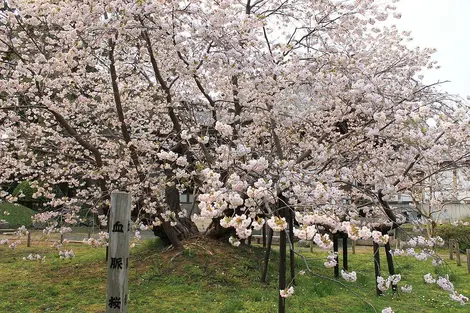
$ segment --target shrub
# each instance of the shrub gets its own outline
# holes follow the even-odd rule
[[[446,240],[452,239],[458,241],[461,250],[470,249],[470,225],[464,225],[461,223],[455,226],[449,223],[450,224],[443,224],[438,226],[436,230],[436,234]]]
[[[24,206],[25,206],[36,211],[41,211],[46,209],[44,204],[48,200],[44,197],[33,198],[33,195],[38,189],[33,187],[30,181],[23,181],[19,183],[13,191],[12,195],[18,198],[17,202]],[[64,194],[59,186],[53,186],[53,192],[56,197],[62,197]],[[41,185],[41,183],[38,184]]]
[[[9,228],[15,228],[19,227],[23,225],[28,228],[32,226],[32,221],[31,217],[36,213],[30,209],[24,206],[17,204],[13,204],[4,202],[0,202],[0,219],[6,220],[9,224]],[[9,212],[5,215],[4,212]]]
[[[32,198],[33,194],[37,191],[37,189],[32,187],[30,182],[28,181],[23,181],[17,185],[12,194],[13,196],[18,197],[19,200],[24,201],[31,201],[36,200]],[[23,196],[19,197],[21,196],[19,195],[25,195]]]

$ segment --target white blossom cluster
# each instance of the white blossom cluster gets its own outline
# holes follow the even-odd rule
[[[277,231],[277,232],[285,230],[287,227],[288,226],[285,218],[283,217],[273,216],[267,221],[267,225],[275,231]]]
[[[287,298],[293,295],[294,293],[294,289],[292,285],[291,287],[281,290],[280,291],[280,296],[284,298]]]
[[[22,241],[19,240],[15,241],[9,244],[9,248],[12,249],[16,249],[19,244],[21,244],[21,242]]]
[[[235,228],[236,233],[239,239],[245,239],[252,235],[252,229],[248,227],[252,224],[252,219],[244,214],[240,214],[242,215],[236,215],[233,217],[226,217],[221,219],[220,221],[220,225],[225,228],[231,227]]]
[[[357,275],[355,271],[349,272],[346,271],[342,269],[341,271],[341,275],[344,280],[351,282],[355,282],[357,279]]]
[[[233,132],[233,128],[230,125],[222,123],[223,122],[217,121],[215,125],[215,129],[223,136],[228,137],[232,136]]]
[[[75,255],[72,249],[68,250],[59,251],[59,255],[60,259],[65,259],[74,258],[75,256]]]
[[[389,251],[390,255],[395,256],[401,256],[405,254],[405,251],[402,249],[397,249],[399,248],[392,250]]]
[[[458,293],[459,292],[454,292],[450,294],[450,298],[455,301],[460,303],[461,305],[465,305],[469,300],[469,298],[463,295]]]
[[[316,233],[313,239],[313,242],[319,246],[321,248],[325,250],[328,250],[332,248],[333,246],[333,241],[331,240],[330,239],[328,234],[324,234]]]
[[[161,213],[161,216],[165,222],[170,222],[171,227],[172,226],[176,226],[177,223],[176,214],[175,212],[168,210],[164,211],[166,212]]]
[[[348,238],[355,241],[356,240],[361,239],[366,240],[371,238],[372,237],[372,233],[369,227],[365,226],[359,227],[356,225],[350,222],[342,222],[342,226],[341,229],[348,234]]]
[[[455,301],[460,303],[461,305],[465,305],[469,300],[467,297],[461,294],[454,290],[454,286],[452,282],[451,283],[448,277],[443,277],[439,276],[437,280],[433,278],[431,274],[429,273],[423,276],[426,283],[430,284],[434,284],[435,283],[442,289],[449,292],[450,298]]]
[[[87,239],[83,239],[83,242],[91,246],[96,248],[97,247],[107,246],[109,241],[109,233],[107,232],[99,232],[98,237],[99,235],[98,239],[96,239],[92,237]]]
[[[295,228],[293,229],[294,235],[295,236],[302,240],[312,240],[317,231],[315,225],[310,225],[308,226],[302,225],[298,228]]]
[[[448,278],[442,277],[438,277],[436,284],[442,289],[446,291],[452,292],[454,291],[454,287],[453,285]]]
[[[230,244],[231,244],[236,247],[238,247],[241,243],[238,239],[237,237],[231,236],[229,239]]]
[[[26,236],[28,232],[28,231],[24,225],[22,225],[22,226],[18,228],[15,232],[15,235],[18,236]]]
[[[379,244],[384,244],[388,243],[389,239],[389,235],[385,234],[383,235],[381,232],[377,231],[372,231],[372,237],[373,241]]]
[[[323,263],[326,268],[331,268],[336,266],[337,264],[337,253],[335,252],[330,252],[328,256],[327,257],[327,261]]]
[[[413,292],[412,291],[412,286],[410,285],[404,284],[406,285],[402,286],[401,287],[402,292],[409,293]]]
[[[249,172],[254,172],[258,174],[260,174],[264,172],[269,166],[269,162],[263,157],[258,158],[260,159],[252,159],[243,165],[242,166],[243,169]]]
[[[397,285],[398,283],[401,279],[401,275],[400,274],[396,274],[390,276],[386,279],[380,276],[377,277],[377,288],[381,291],[383,292],[388,290],[390,287],[390,285]]]
[[[34,261],[39,260],[43,262],[45,261],[46,256],[42,256],[38,254],[32,254],[32,253],[27,256],[28,257],[23,257],[23,260],[27,260]]]
[[[428,247],[443,246],[444,244],[444,240],[440,237],[439,236],[426,239],[426,238],[422,236],[418,236],[413,238],[412,238],[406,243],[411,247]]]
[[[33,218],[33,222],[35,223],[46,224],[51,220],[59,216],[59,212],[55,211],[46,211],[44,212],[35,214]]]
[[[252,219],[251,217],[246,216],[246,214],[242,214],[240,215],[236,215],[232,217],[226,216],[220,220],[220,225],[225,228],[233,227],[235,230],[238,238],[245,239],[252,235],[252,229],[256,230],[260,230],[264,224],[265,220],[261,218],[256,218]],[[231,243],[234,242],[239,242],[232,239]]]
[[[432,276],[430,273],[428,273],[423,276],[424,280],[427,284],[432,284],[436,282],[436,281]]]

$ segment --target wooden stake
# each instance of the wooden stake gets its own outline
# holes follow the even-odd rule
[[[454,245],[454,241],[453,239],[449,239],[449,259],[452,260],[454,259],[453,254]]]
[[[470,273],[470,249],[468,249],[466,250],[467,258],[467,265],[468,273]]]
[[[27,247],[30,247],[31,245],[31,232],[28,231],[27,234]]]
[[[457,240],[455,243],[455,247],[457,262],[457,266],[461,266],[460,250],[459,243]]]

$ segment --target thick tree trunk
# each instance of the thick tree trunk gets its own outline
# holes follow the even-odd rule
[[[220,222],[221,218],[214,218],[211,223],[207,229],[205,233],[206,236],[210,238],[223,241],[227,241],[230,237],[235,235],[235,231],[234,228],[225,228],[220,225]]]
[[[196,225],[190,218],[186,217],[179,217],[179,213],[181,212],[181,209],[178,189],[173,185],[167,185],[165,192],[165,199],[166,203],[170,209],[175,215],[174,221],[164,221],[160,227],[154,227],[154,234],[159,237],[171,244],[177,249],[183,248],[181,241],[190,238],[194,236],[199,235],[199,231]],[[171,226],[171,222],[176,222],[175,226]]]

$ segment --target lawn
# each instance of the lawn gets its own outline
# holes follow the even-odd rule
[[[19,204],[13,204],[4,202],[0,202],[0,219],[6,220],[9,224],[9,228],[17,228],[23,225],[28,228],[33,224],[31,218],[36,212],[26,207]],[[8,214],[4,214],[4,212],[8,212]]]
[[[276,261],[278,254],[274,251],[271,259],[267,284],[259,283],[263,253],[263,248],[243,246],[236,248],[217,242],[199,239],[186,243],[184,251],[158,252],[163,249],[156,240],[143,241],[131,250],[129,285],[130,294],[128,311],[138,313],[156,312],[163,313],[195,312],[200,313],[277,312],[278,291]],[[49,312],[98,313],[104,312],[105,304],[106,272],[105,253],[104,248],[92,248],[83,244],[68,244],[67,249],[72,248],[77,256],[73,259],[59,259],[57,249],[34,240],[32,247],[27,248],[23,243],[13,250],[4,245],[0,247],[0,312],[14,312],[23,313]],[[287,313],[339,312],[344,313],[375,312],[366,302],[373,305],[379,313],[384,308],[390,306],[397,312],[429,313],[468,312],[469,308],[450,300],[448,293],[443,291],[436,285],[424,285],[422,276],[429,272],[435,275],[435,270],[429,261],[414,262],[408,257],[395,257],[396,270],[403,275],[402,284],[413,284],[413,292],[394,295],[389,290],[384,296],[376,297],[371,248],[358,248],[356,255],[350,255],[350,268],[358,272],[358,280],[354,283],[331,281],[332,270],[323,267],[326,253],[318,250],[313,253],[304,250],[306,261],[316,275],[298,275],[294,296],[287,299]],[[445,268],[449,273],[456,290],[466,295],[470,295],[469,275],[466,271],[466,266],[458,267],[451,260]],[[32,252],[47,256],[45,262],[21,260]],[[306,268],[299,257],[297,263],[297,272]]]

